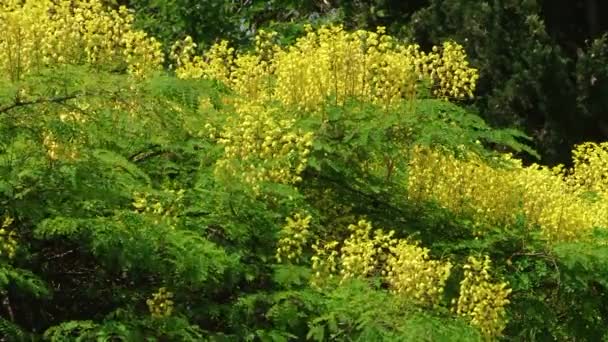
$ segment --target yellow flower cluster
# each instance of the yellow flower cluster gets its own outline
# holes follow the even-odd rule
[[[57,141],[52,132],[43,132],[43,145],[46,150],[48,158],[55,161],[60,159],[65,160],[74,160],[78,158],[79,154],[74,144],[66,145],[68,144],[61,144]]]
[[[494,340],[500,336],[506,325],[505,306],[510,302],[507,298],[511,292],[506,283],[494,283],[490,274],[490,269],[491,261],[487,255],[483,260],[479,260],[474,257],[469,257],[467,264],[464,265],[464,278],[460,284],[460,294],[458,300],[454,300],[455,308],[456,313],[470,319],[471,324],[478,327],[484,336],[489,340]]]
[[[261,60],[269,62],[273,60],[274,56],[280,49],[278,46],[278,36],[277,32],[273,31],[267,31],[262,29],[257,32],[255,39],[255,53],[259,56]]]
[[[290,261],[299,259],[303,251],[303,247],[305,247],[311,235],[309,230],[312,217],[310,215],[303,217],[299,214],[295,214],[293,218],[286,218],[286,223],[283,227],[281,233],[281,237],[278,243],[276,254],[276,258],[278,262],[282,262],[284,260]]]
[[[80,151],[86,140],[83,125],[89,121],[89,111],[94,112],[94,106],[90,103],[75,100],[72,104],[76,110],[61,110],[56,114],[62,123],[72,125],[72,134],[69,139],[61,139],[61,134],[56,134],[51,130],[45,129],[42,133],[42,145],[46,150],[47,155],[50,160],[54,160],[72,161],[78,159],[81,155]],[[26,97],[27,93],[24,89],[20,89],[20,96]]]
[[[311,246],[315,254],[311,257],[313,274],[311,278],[311,286],[318,288],[322,288],[327,279],[331,279],[337,271],[339,255],[338,249],[338,241],[332,241],[324,243],[319,241]]]
[[[83,124],[87,122],[87,118],[80,113],[76,111],[70,111],[66,112],[59,113],[59,117],[62,122],[72,122],[76,123]]]
[[[14,80],[18,80],[24,75],[44,67],[60,64],[90,64],[112,70],[126,68],[133,75],[141,76],[161,67],[164,58],[160,43],[142,31],[133,30],[133,17],[123,5],[117,10],[109,9],[102,0],[26,0],[5,2],[0,8],[0,46],[0,68],[3,74]]]
[[[380,230],[372,231],[371,223],[361,219],[357,224],[351,224],[348,228],[350,235],[343,241],[317,242],[312,247],[314,254],[311,259],[313,274],[311,284],[321,290],[328,280],[339,274],[340,281],[356,277],[367,277],[379,274],[394,294],[411,301],[419,305],[437,307],[443,298],[446,282],[451,274],[452,265],[449,261],[445,262],[430,259],[429,250],[407,240],[393,238],[393,230],[387,234]],[[464,266],[465,276],[460,285],[460,297],[453,300],[455,312],[470,319],[472,324],[480,328],[484,335],[490,337],[499,336],[505,326],[505,307],[509,302],[507,298],[511,291],[505,283],[493,283],[490,274],[490,260],[487,256],[482,262],[473,257],[469,257],[467,262]]]
[[[340,26],[321,27],[315,31],[309,26],[305,36],[298,39],[294,45],[282,49],[274,42],[276,34],[262,31],[256,40],[256,49],[252,52],[236,54],[226,41],[216,44],[202,57],[193,55],[195,45],[190,38],[176,43],[171,57],[176,61],[178,77],[189,78],[205,77],[220,80],[251,100],[274,99],[286,104],[309,110],[315,110],[330,97],[339,105],[352,96],[387,106],[402,98],[412,98],[415,94],[417,85],[423,80],[430,82],[434,94],[439,97],[461,98],[472,97],[478,75],[477,70],[468,66],[463,48],[454,42],[447,42],[427,53],[420,50],[419,45],[406,45],[385,34],[382,26],[375,32],[362,30],[347,32]]]
[[[425,201],[435,201],[442,206],[459,214],[472,215],[479,227],[486,225],[509,225],[515,223],[518,214],[524,214],[531,227],[540,227],[542,234],[550,241],[564,241],[582,238],[594,227],[608,227],[608,200],[595,200],[589,196],[585,196],[585,191],[595,190],[602,194],[606,172],[602,155],[603,148],[593,148],[587,143],[575,151],[575,169],[565,171],[561,165],[551,168],[534,164],[524,167],[520,161],[504,154],[503,167],[494,167],[474,156],[462,160],[441,152],[420,147],[413,150],[408,179],[408,195],[412,200]]]
[[[236,92],[245,96],[252,101],[266,101],[272,99],[274,83],[273,79],[275,62],[274,57],[280,50],[276,42],[277,34],[276,32],[260,30],[255,38],[255,49],[253,54],[239,54],[234,60],[234,64],[231,73],[231,86]]]
[[[204,65],[205,76],[218,80],[227,84],[230,84],[230,78],[234,59],[235,49],[229,46],[229,42],[223,39],[221,42],[212,46],[208,52],[207,57],[207,63],[201,65]]]
[[[276,107],[268,107],[252,103],[237,105],[237,117],[230,117],[220,134],[218,142],[224,146],[224,155],[216,163],[216,175],[220,177],[227,175],[235,177],[241,177],[244,183],[252,185],[255,189],[260,182],[272,182],[286,184],[292,184],[301,181],[300,175],[306,167],[312,144],[313,135],[294,128],[295,119],[281,118],[282,114]]]
[[[149,214],[156,216],[155,224],[162,221],[167,223],[174,228],[177,221],[176,213],[183,209],[183,201],[185,192],[184,188],[179,190],[165,190],[165,193],[171,198],[167,203],[163,203],[159,200],[150,198],[150,194],[136,192],[134,195],[134,200],[132,204],[135,209],[135,212]]]
[[[573,152],[573,158],[574,164],[572,172],[568,175],[567,180],[571,186],[578,188],[581,193],[598,196],[604,201],[608,201],[608,142],[598,143],[587,142],[576,146]]]
[[[352,224],[347,227],[350,232],[350,236],[344,240],[343,245],[340,251],[340,263],[341,267],[340,272],[343,281],[350,278],[370,276],[381,267],[388,251],[394,246],[396,241],[392,237],[394,232],[385,233],[381,230],[374,230],[372,239],[372,227],[370,223],[364,220],[360,220],[356,225]]]
[[[223,40],[211,47],[203,56],[195,55],[196,45],[189,36],[173,45],[170,56],[175,63],[175,71],[178,78],[201,78],[218,80],[232,87],[235,91],[251,100],[258,101],[269,100],[272,88],[272,80],[274,61],[274,56],[279,49],[275,42],[277,33],[260,30],[255,39],[255,48],[254,53],[236,54],[234,48],[230,47],[228,41]]]
[[[184,79],[195,78],[202,78],[204,75],[205,65],[201,56],[195,56],[197,44],[193,42],[192,37],[188,36],[184,40],[175,42],[171,48],[169,56],[173,63],[171,66],[176,72],[176,77]]]
[[[438,305],[442,298],[446,281],[450,275],[452,264],[449,262],[444,262],[429,259],[429,250],[403,240],[390,248],[390,253],[383,273],[387,282],[394,293],[398,294],[411,299],[421,305],[427,305],[434,306]]]
[[[428,255],[429,251],[405,240],[393,238],[394,231],[386,233],[381,230],[372,231],[372,225],[363,219],[356,224],[351,224],[348,228],[350,235],[344,240],[339,248],[340,242],[334,241],[324,244],[318,242],[312,247],[315,253],[312,259],[312,266],[314,274],[311,281],[314,286],[321,287],[327,279],[339,274],[341,282],[352,278],[381,275],[383,279],[391,288],[394,293],[422,305],[438,305],[443,295],[444,287],[452,266],[449,262],[442,262],[430,259]]]
[[[230,84],[230,77],[233,67],[235,50],[228,45],[228,41],[223,40],[213,45],[204,57],[196,54],[197,45],[189,35],[184,40],[175,42],[171,48],[170,59],[174,61],[173,67],[178,78],[186,79],[209,78],[218,80],[226,84]]]
[[[424,56],[426,60],[422,65],[423,73],[425,68],[430,72],[431,79],[435,80],[435,87],[433,91],[435,95],[441,98],[472,98],[476,83],[479,77],[477,70],[470,68],[464,48],[457,43],[448,41],[443,43],[441,56],[437,54],[439,50],[437,47],[433,47],[433,53]]]
[[[168,291],[165,287],[161,287],[157,292],[153,294],[151,298],[146,301],[150,312],[153,317],[158,318],[167,317],[171,315],[174,307],[174,302],[170,299],[173,298],[173,293]]]
[[[16,232],[10,229],[10,225],[14,222],[14,219],[6,215],[0,227],[0,255],[3,255],[10,259],[14,257],[16,252],[17,247]]]

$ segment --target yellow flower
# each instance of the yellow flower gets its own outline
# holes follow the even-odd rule
[[[312,217],[309,215],[303,218],[301,214],[296,214],[291,218],[287,217],[286,223],[283,227],[281,233],[281,237],[278,243],[276,258],[278,262],[297,260],[302,254],[303,250],[307,243],[311,235],[309,228]]]
[[[167,317],[171,315],[173,311],[174,307],[174,302],[170,299],[173,298],[173,293],[168,291],[165,287],[160,287],[157,292],[153,294],[151,298],[146,301],[146,305],[147,304],[152,317],[158,318]]]
[[[428,255],[429,250],[403,240],[401,240],[395,246],[391,247],[386,266],[386,280],[390,286],[392,291],[398,295],[411,299],[422,305],[434,306],[438,305],[443,295],[443,290],[448,277],[449,277],[452,266],[450,262],[443,263],[439,261],[430,259]]]
[[[224,146],[224,155],[216,163],[216,175],[221,178],[239,179],[250,185],[255,186],[262,182],[271,182],[283,184],[293,184],[301,181],[300,175],[305,169],[313,137],[312,133],[299,130],[294,128],[295,120],[284,118],[281,112],[276,108],[248,102],[237,104],[237,112],[235,117],[230,117],[223,129],[219,134],[218,142]]]
[[[0,8],[0,31],[4,32],[0,38],[0,69],[4,77],[16,80],[33,71],[54,64],[91,64],[111,70],[125,64],[129,73],[135,76],[143,76],[162,67],[163,57],[160,43],[142,31],[135,30],[132,26],[134,18],[123,6],[115,11],[104,5],[101,0],[28,0],[21,2],[11,2]]]
[[[493,340],[500,336],[506,325],[506,314],[505,307],[509,302],[508,297],[511,292],[506,283],[498,283],[492,282],[492,278],[489,273],[491,264],[489,257],[487,256],[481,261],[474,257],[469,257],[467,263],[464,267],[464,278],[460,284],[460,295],[457,301],[454,301],[455,306],[454,311],[458,314],[470,319],[471,323],[479,328],[486,339]]]
[[[1,225],[0,232],[0,255],[3,255],[10,259],[14,257],[16,252],[18,242],[16,232],[10,228],[11,224],[15,221],[11,216],[5,216]]]
[[[341,104],[350,97],[357,97],[385,106],[391,106],[399,99],[411,97],[419,80],[427,79],[431,82],[434,94],[439,97],[463,98],[472,97],[477,77],[477,70],[469,67],[464,49],[454,42],[445,42],[440,49],[436,47],[428,54],[421,51],[418,45],[405,45],[385,34],[385,29],[380,26],[376,32],[363,31],[347,32],[340,26],[326,26],[315,30],[308,28],[305,36],[298,39],[294,45],[284,48],[277,45],[275,32],[260,31],[256,39],[256,48],[253,52],[235,53],[225,40],[215,45],[201,57],[193,54],[193,43],[189,37],[173,46],[171,57],[177,66],[176,73],[181,78],[213,78],[223,82],[245,97],[253,101],[275,100],[306,110],[315,110],[324,104],[328,97],[333,97],[336,104]]]
[[[574,168],[566,171],[561,165],[553,168],[543,167],[535,164],[524,167],[521,162],[507,155],[498,160],[500,167],[491,165],[472,154],[462,160],[441,152],[419,147],[414,148],[408,171],[409,175],[407,185],[409,199],[420,201],[434,201],[453,212],[473,217],[479,229],[474,233],[483,234],[483,226],[509,226],[517,223],[518,215],[523,214],[531,227],[538,227],[548,241],[554,242],[585,238],[594,227],[608,227],[608,203],[606,196],[605,145],[583,144],[574,151],[575,160]]]

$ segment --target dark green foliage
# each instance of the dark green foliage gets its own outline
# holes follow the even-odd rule
[[[572,81],[568,74],[568,61],[548,35],[536,1],[499,1],[489,2],[437,0],[413,15],[410,28],[412,39],[430,44],[436,44],[446,39],[453,39],[464,45],[474,65],[480,70],[476,103],[479,112],[493,124],[522,127],[535,137],[537,145],[545,157],[549,157],[547,149],[556,147],[563,142],[556,139],[569,139],[563,134],[570,133],[559,129],[572,129],[571,125],[560,127],[568,116],[573,115],[574,103],[563,102],[572,100]],[[562,145],[568,149],[557,152],[564,154],[569,152],[569,145]]]
[[[236,96],[220,85],[203,81],[185,81],[161,74],[140,82],[123,75],[84,68],[59,68],[24,79],[21,85],[0,85],[0,214],[15,218],[11,226],[19,235],[16,258],[0,257],[0,333],[17,340],[84,341],[282,341],[297,340],[334,341],[479,341],[479,332],[449,311],[450,300],[456,297],[463,274],[462,264],[468,255],[490,254],[495,276],[508,281],[512,289],[507,340],[597,340],[604,338],[608,259],[601,228],[593,240],[549,246],[522,217],[509,227],[484,227],[484,236],[473,235],[475,221],[430,203],[407,200],[407,173],[412,146],[429,146],[465,159],[471,153],[493,162],[497,150],[537,154],[526,143],[530,138],[515,129],[494,129],[468,108],[425,97],[387,109],[353,100],[340,107],[329,102],[319,113],[303,113],[271,103],[282,113],[294,114],[297,129],[314,132],[315,137],[302,182],[295,185],[261,183],[257,193],[238,175],[216,174],[216,161],[223,156],[223,149],[206,130],[207,124],[221,129],[228,118],[235,115],[231,102]],[[441,306],[429,310],[387,291],[387,284],[377,277],[331,285],[322,292],[310,286],[310,246],[305,246],[301,263],[278,263],[274,255],[285,218],[301,212],[312,215],[310,229],[318,239],[345,239],[348,225],[366,217],[377,228],[395,231],[396,237],[418,239],[436,259],[450,259],[455,265]],[[151,317],[146,301],[163,286],[173,293],[174,309],[169,317]],[[78,155],[49,156],[48,133],[63,147],[75,147]],[[67,110],[79,113],[86,123],[61,119]],[[23,101],[14,101],[21,88],[28,91]],[[209,99],[212,105],[199,107],[199,99]]]
[[[37,341],[39,340],[37,336],[33,334],[27,332],[17,325],[10,321],[0,317],[0,336],[2,336],[2,341],[13,341],[18,342]]]
[[[433,315],[418,311],[411,303],[402,302],[383,291],[376,289],[365,282],[355,281],[340,286],[324,295],[327,299],[320,315],[312,320],[311,328],[307,336],[314,341],[461,341],[480,341],[481,338],[477,332],[463,322],[437,314]]]
[[[541,151],[545,161],[551,163],[559,162],[568,163],[571,146],[582,141],[598,141],[606,138],[606,124],[602,118],[605,110],[604,100],[606,92],[604,78],[605,43],[597,31],[598,25],[592,31],[586,31],[584,16],[572,15],[573,11],[587,10],[587,19],[592,20],[592,6],[599,4],[594,1],[574,1],[568,3],[528,0],[473,1],[431,0],[426,7],[414,13],[407,26],[401,26],[413,40],[429,44],[436,44],[446,39],[453,39],[464,45],[473,63],[481,72],[475,104],[481,115],[494,125],[520,127],[533,137],[537,150]],[[577,20],[578,31],[567,32],[572,28],[564,21]]]
[[[185,0],[172,1],[152,0],[118,0],[118,4],[123,4],[134,10],[136,15],[136,25],[158,38],[164,45],[167,51],[176,40],[182,39],[187,35],[191,36],[196,43],[206,46],[220,39],[224,39],[241,44],[250,44],[257,30],[266,27],[276,30],[282,34],[283,43],[291,42],[302,32],[304,23],[325,23],[335,21],[338,17],[332,6],[328,6],[326,1],[314,0],[296,1],[292,0],[250,1],[233,1],[223,0],[207,1]]]
[[[182,0],[169,2],[160,0],[126,0],[120,2],[137,12],[136,25],[154,35],[168,48],[175,41],[182,38],[186,35],[190,35],[198,42],[210,42],[218,37],[233,38],[244,37],[247,33],[247,23],[240,23],[237,13],[243,10],[244,5],[234,1],[208,1]]]
[[[143,336],[183,340],[197,341],[202,335],[183,318],[172,318],[161,324],[149,318],[142,320],[140,312],[145,309],[145,300],[160,286],[170,286],[173,292],[180,288],[187,293],[205,291],[222,283],[225,274],[238,265],[239,257],[226,251],[209,240],[168,190],[189,188],[193,182],[193,171],[199,164],[195,157],[203,152],[197,145],[182,143],[192,137],[182,121],[190,116],[171,115],[171,100],[192,114],[197,108],[196,95],[190,84],[156,78],[153,84],[140,84],[144,97],[122,90],[133,85],[123,77],[114,77],[112,85],[94,79],[86,70],[66,70],[62,77],[46,73],[26,80],[30,99],[16,106],[11,105],[11,95],[2,98],[6,103],[1,122],[9,134],[2,135],[1,150],[4,213],[14,217],[19,237],[19,268],[3,263],[0,275],[0,285],[7,290],[15,320],[29,329],[40,331],[63,320],[84,319],[60,325],[48,331],[45,338],[64,341],[69,335],[86,340],[93,336],[104,340],[114,336],[129,340],[139,340]],[[147,193],[160,203],[174,207],[169,220],[159,219],[160,215],[135,213],[132,204],[135,193]],[[76,141],[80,158],[52,160],[48,158],[42,141],[49,130],[61,145]],[[59,120],[59,112],[67,110],[78,110],[88,122],[85,131],[72,122]],[[135,115],[147,114],[145,119],[129,120],[127,112],[109,105],[116,97],[139,108]],[[100,320],[107,313],[119,307],[129,308],[129,316],[114,316],[96,324],[85,319]],[[186,196],[188,201],[204,201],[194,191]],[[82,110],[77,101],[87,101],[90,111]],[[46,95],[55,87],[62,90],[56,96]],[[27,306],[42,308],[27,313]],[[153,164],[145,164],[152,159],[158,160]],[[8,95],[16,90],[5,89]]]
[[[578,108],[577,108],[584,125],[584,132],[592,133],[591,137],[594,140],[604,139],[608,132],[608,125],[603,114],[608,110],[608,103],[606,99],[606,95],[608,90],[608,69],[607,65],[608,57],[608,43],[606,33],[596,39],[587,42],[587,46],[578,50],[576,68],[577,102]]]
[[[189,324],[185,319],[178,317],[173,317],[162,319],[144,319],[127,311],[117,311],[108,315],[107,319],[100,323],[96,323],[91,321],[69,321],[53,327],[47,330],[44,334],[44,339],[52,341],[88,341],[92,340],[109,341],[130,341],[151,340],[188,341],[204,341],[205,333],[198,328]]]

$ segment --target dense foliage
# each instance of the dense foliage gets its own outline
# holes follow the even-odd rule
[[[195,37],[156,33],[167,46],[135,26],[137,20],[129,10],[96,0],[6,0],[0,8],[0,192],[0,341],[101,341],[360,341],[605,340],[608,320],[607,144],[590,142],[573,147],[571,166],[526,165],[515,155],[539,156],[528,144],[531,138],[514,129],[494,129],[467,106],[483,81],[485,66],[474,68],[463,46],[451,39],[426,47],[388,35],[385,28],[350,30],[348,25],[304,25],[292,36],[260,29],[247,49],[223,39],[201,50]],[[152,10],[169,2],[142,2],[137,8],[178,20],[184,28],[195,24],[179,14]],[[332,7],[330,2],[311,2],[312,8],[325,13]],[[368,7],[364,2],[353,2],[348,16]],[[601,41],[590,48],[603,52]],[[360,22],[374,17],[358,16]]]
[[[597,0],[500,0],[493,1],[431,0],[402,1],[398,0],[299,0],[245,1],[223,0],[200,2],[182,0],[178,1],[122,0],[136,8],[136,24],[161,38],[167,49],[175,41],[190,35],[197,44],[207,46],[223,38],[246,45],[252,43],[259,29],[269,28],[280,32],[279,39],[283,42],[292,42],[305,31],[305,24],[311,24],[316,27],[325,23],[343,23],[348,30],[364,29],[373,30],[378,26],[385,26],[390,34],[418,43],[426,50],[447,40],[455,41],[463,46],[473,66],[480,71],[473,107],[487,122],[499,127],[514,127],[524,131],[533,138],[533,145],[541,154],[543,162],[548,164],[569,163],[571,146],[587,141],[603,142],[608,134],[608,124],[604,118],[608,105],[605,101],[607,73],[606,69],[607,47],[603,33],[608,32],[608,21],[599,14],[608,10],[604,2]],[[519,156],[533,163],[525,154]]]

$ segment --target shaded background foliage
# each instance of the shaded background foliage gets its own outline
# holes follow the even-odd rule
[[[166,43],[190,35],[203,46],[222,38],[248,45],[258,28],[269,27],[279,31],[288,42],[301,32],[303,23],[340,22],[351,28],[374,28],[379,25],[386,26],[391,34],[410,39],[428,47],[450,38],[465,46],[469,57],[481,73],[476,98],[470,104],[480,115],[494,125],[519,128],[535,138],[534,146],[543,156],[545,163],[570,163],[569,152],[572,146],[583,141],[602,141],[608,136],[608,121],[604,118],[608,105],[605,94],[608,90],[607,43],[603,35],[608,29],[608,20],[599,15],[607,10],[608,4],[598,0],[557,1],[527,0],[498,0],[488,1],[466,0],[422,0],[410,1],[388,0],[307,0],[303,1],[283,0],[259,1],[253,0],[194,1],[120,0],[135,10],[139,25]]]

